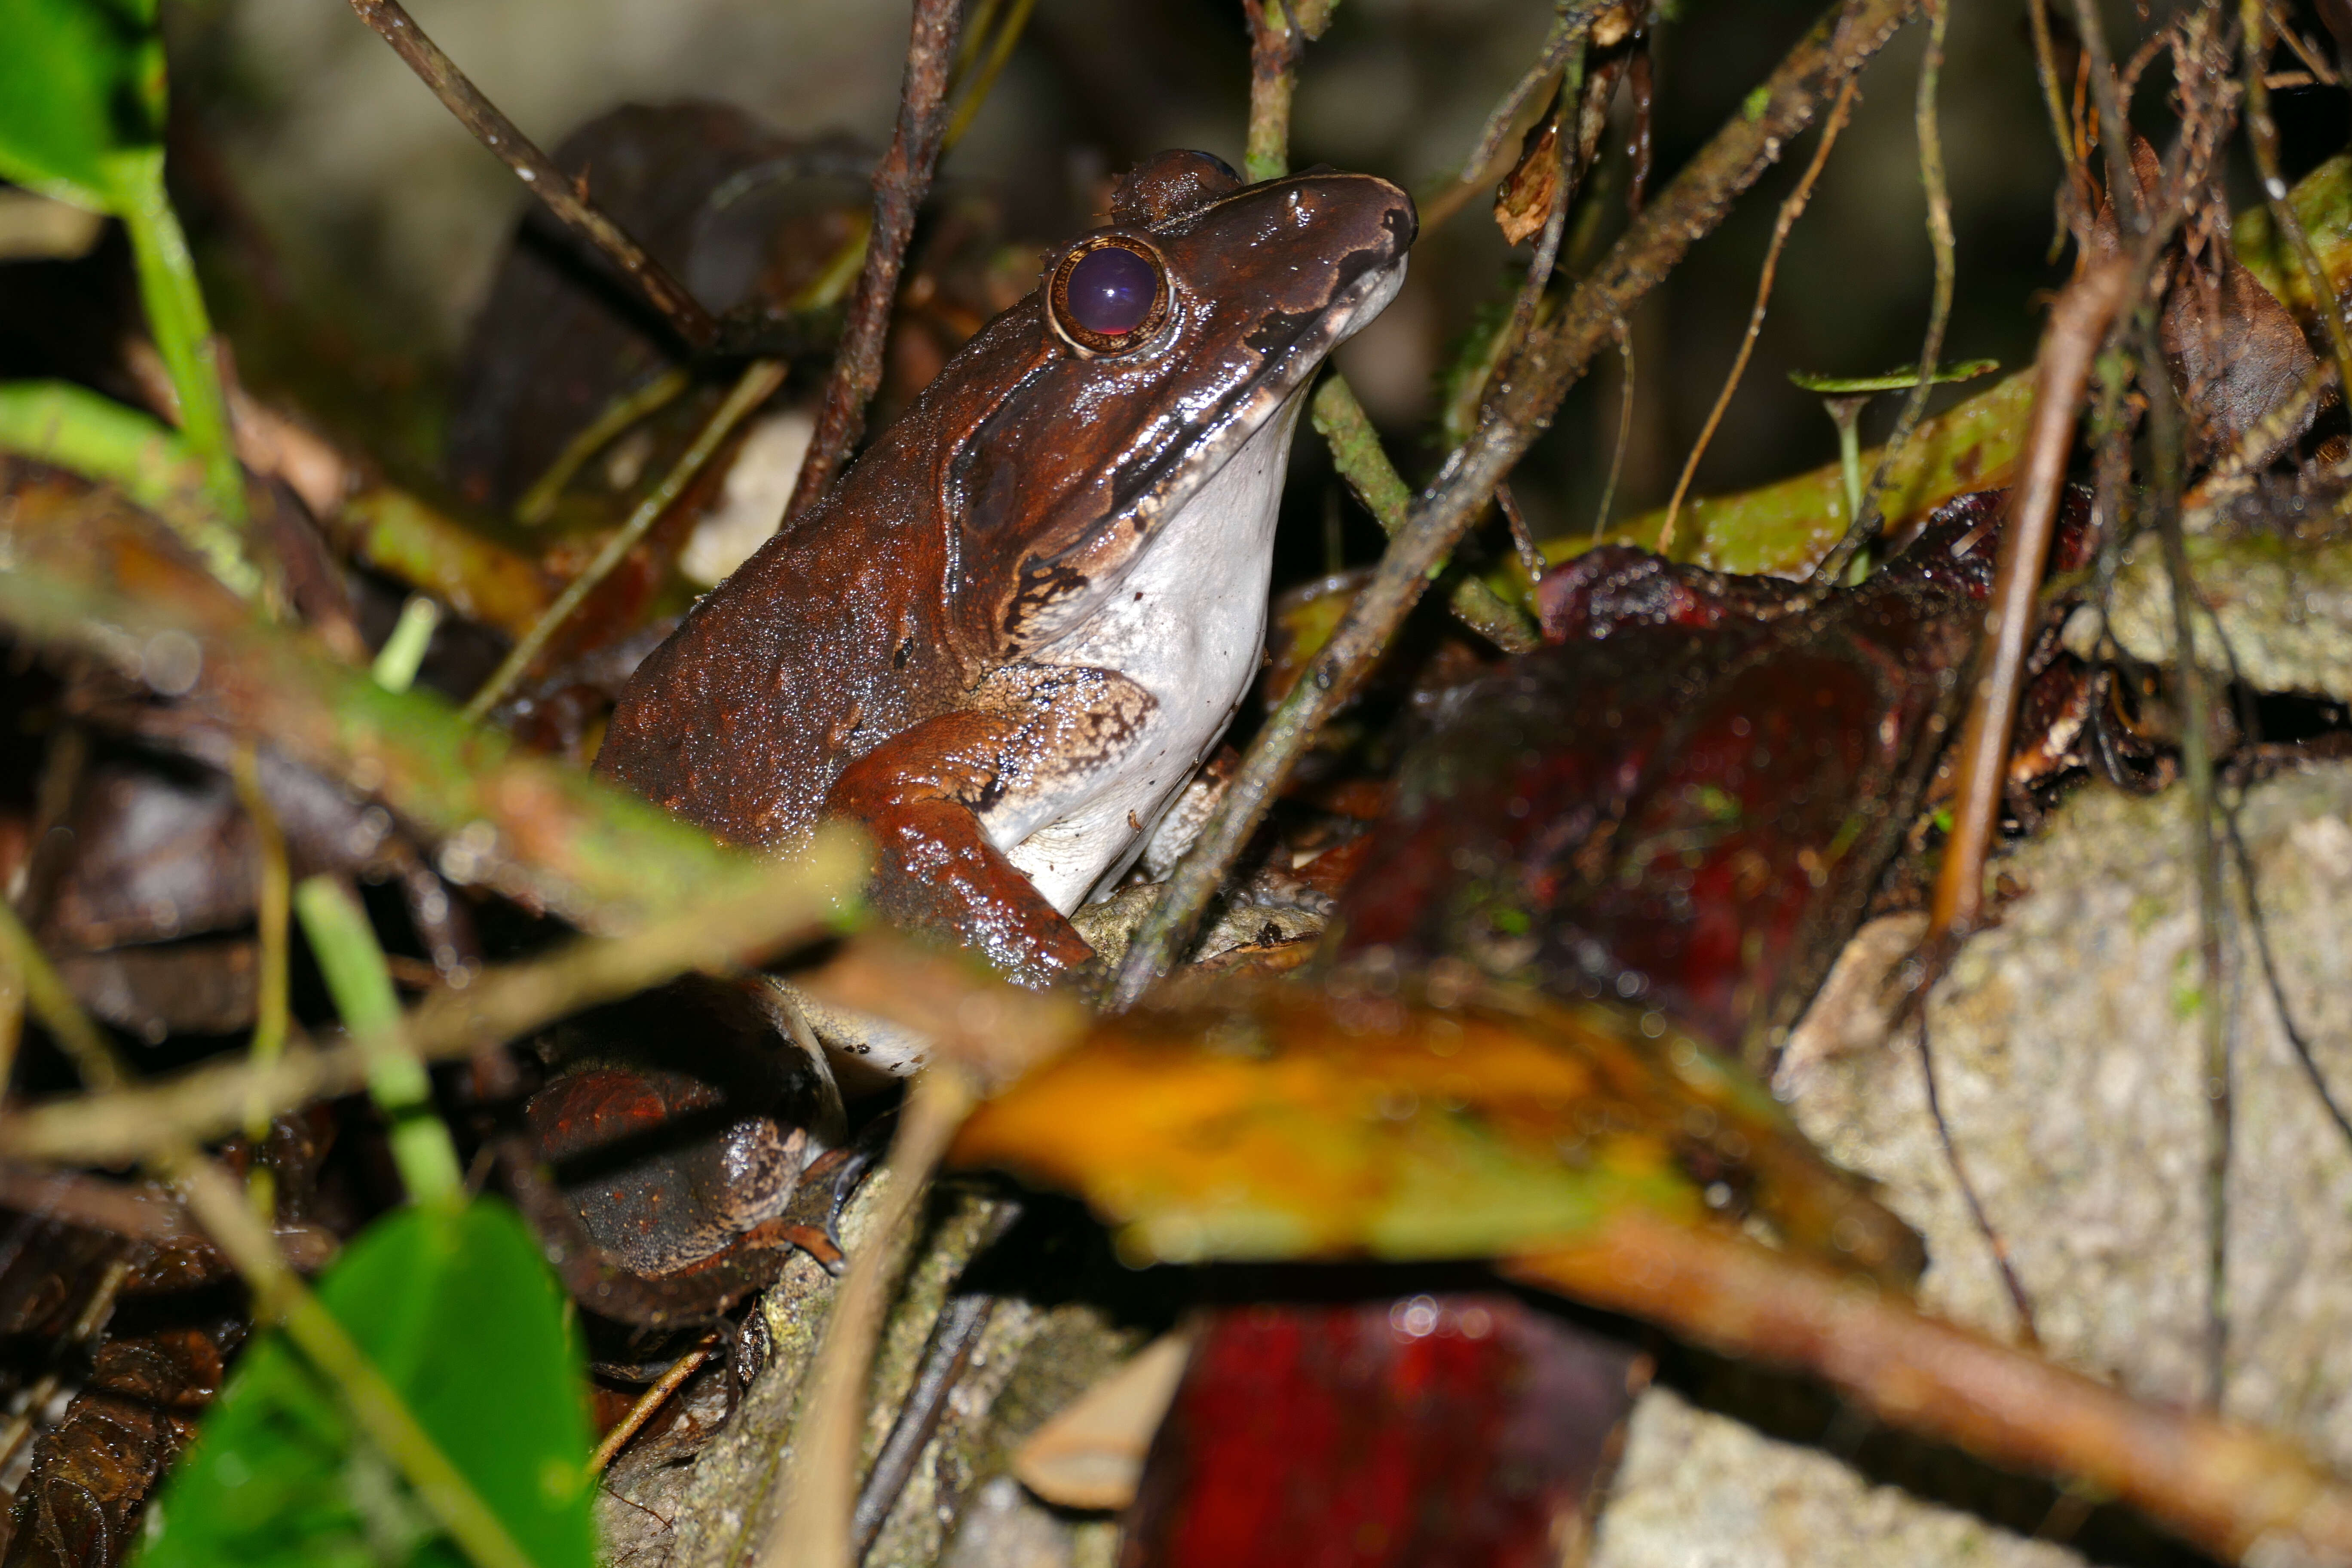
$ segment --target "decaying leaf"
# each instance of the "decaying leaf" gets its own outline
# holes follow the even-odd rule
[[[1162,1006],[1102,1023],[1086,1041],[982,1108],[961,1133],[950,1157],[963,1164],[995,1164],[1085,1194],[1135,1261],[1355,1257],[1403,1259],[1489,1257],[1545,1237],[1580,1234],[1628,1205],[1686,1225],[1742,1217],[1764,1223],[1793,1246],[1903,1285],[1920,1261],[1908,1229],[1802,1143],[1766,1091],[1658,1014],[1475,986],[1458,966],[1443,966],[1425,1000],[1406,1000],[1379,980],[1317,992],[1276,984],[1252,991],[1228,982],[1217,1004]]]
[[[1564,174],[1559,153],[1559,118],[1555,112],[1528,132],[1518,162],[1497,188],[1494,209],[1496,220],[1508,244],[1517,245],[1534,237],[1546,226]]]

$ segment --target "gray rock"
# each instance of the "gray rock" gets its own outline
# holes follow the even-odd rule
[[[2193,582],[2211,609],[2243,679],[2261,691],[2309,693],[2352,700],[2352,540],[2301,542],[2274,535],[2212,532],[2186,541]],[[2163,666],[2177,661],[2170,586],[2158,540],[2145,535],[2127,548],[2112,600],[2110,625],[2116,641],[2137,659]],[[2215,620],[2200,616],[2192,632],[2200,668],[2225,673],[2231,668],[2214,630]],[[2065,628],[2068,647],[2085,656],[2095,653],[2099,625],[2095,612],[2080,611]]]
[[[2192,1403],[2205,1394],[2208,1101],[2202,1090],[2201,985],[2185,791],[2141,800],[2095,787],[2075,796],[2001,868],[2026,889],[1962,950],[1927,1009],[1942,1103],[1959,1154],[2013,1260],[2046,1350],[2060,1361],[2155,1400]],[[2225,985],[2235,1118],[2226,1190],[2227,1322],[2223,1409],[2296,1438],[2339,1469],[2352,1465],[2352,1154],[2292,1050],[2251,941],[2242,886],[2233,880]],[[1817,1447],[1780,1441],[1659,1390],[1638,1410],[1593,1560],[1603,1568],[1659,1563],[2055,1563],[2075,1555],[1868,1479]],[[1916,1026],[1886,1039],[1875,984],[1916,937],[1916,920],[1866,927],[1790,1043],[1775,1084],[1801,1127],[1840,1162],[1885,1184],[1886,1200],[1928,1238],[1927,1305],[2000,1336],[2014,1333],[2015,1313],[1927,1114]],[[2271,780],[2249,789],[2239,818],[2288,1007],[2330,1083],[2352,1095],[2352,946],[2342,934],[2352,902],[2352,770],[2333,767]]]

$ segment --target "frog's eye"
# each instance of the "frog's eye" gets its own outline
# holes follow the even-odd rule
[[[1170,290],[1165,265],[1152,248],[1133,238],[1105,237],[1081,245],[1066,257],[1055,271],[1048,292],[1048,312],[1055,330],[1075,346],[1096,354],[1121,354],[1151,341],[1167,314]]]

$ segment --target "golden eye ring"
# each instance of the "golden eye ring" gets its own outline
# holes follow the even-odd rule
[[[1155,340],[1171,310],[1171,290],[1167,265],[1154,247],[1133,237],[1106,234],[1080,241],[1056,265],[1047,289],[1047,318],[1057,335],[1086,354],[1106,356],[1124,354]]]

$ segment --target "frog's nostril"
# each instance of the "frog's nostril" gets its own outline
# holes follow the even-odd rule
[[[1411,247],[1416,238],[1418,231],[1418,216],[1416,206],[1410,195],[1399,190],[1397,201],[1386,216],[1384,222],[1394,238],[1396,253],[1401,254]]]
[[[1087,331],[1108,337],[1122,336],[1141,324],[1150,314],[1158,291],[1159,280],[1150,261],[1135,252],[1118,246],[1107,246],[1085,255],[1069,272],[1066,297],[1071,320]]]

